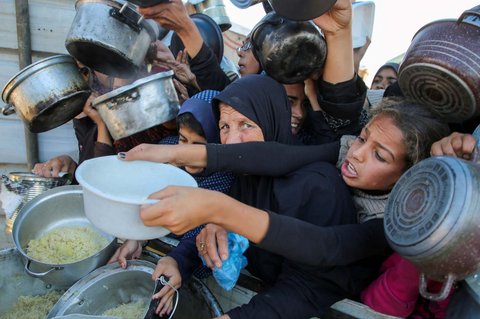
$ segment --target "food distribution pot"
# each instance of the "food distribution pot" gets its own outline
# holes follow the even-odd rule
[[[432,22],[424,26],[415,34],[411,43],[400,66],[398,80],[401,90],[406,96],[422,104],[432,105],[444,119],[451,123],[459,123],[480,115],[480,40],[480,5],[462,13],[458,20],[441,20]]]
[[[81,74],[75,60],[70,55],[55,55],[36,62],[23,69],[8,81],[2,92],[2,100],[8,105],[3,111],[3,115],[9,115],[15,112],[25,123],[29,130],[35,133],[44,132],[59,126],[72,119],[82,111],[84,104],[91,93],[87,82]]]
[[[454,282],[462,279],[479,270],[480,264],[480,194],[480,166],[472,162],[448,156],[436,156],[421,161],[408,170],[399,180],[394,187],[387,203],[385,211],[384,225],[387,239],[394,250],[417,266],[421,273],[420,292],[424,297],[434,300],[441,300],[447,297]],[[441,291],[435,294],[428,292],[426,288],[427,277],[444,283]]]
[[[160,33],[160,27],[154,20],[146,20],[136,11],[135,7],[122,0],[77,0],[76,5],[76,14],[66,38],[65,44],[69,53],[86,66],[105,74],[121,78],[128,78],[135,74],[145,66],[145,59],[151,43],[157,39]]]
[[[14,223],[12,233],[14,242],[25,262],[25,271],[30,275],[40,279],[47,283],[62,287],[69,286],[95,269],[105,264],[112,255],[116,247],[116,241],[114,237],[96,229],[85,216],[83,202],[83,194],[81,186],[75,185],[57,187],[40,194],[25,205],[20,211]],[[48,264],[29,257],[26,252],[29,241],[37,238],[56,228],[72,226],[91,227],[98,231],[108,241],[108,245],[93,255],[80,261],[66,264]]]
[[[131,84],[116,89],[93,100],[92,106],[97,109],[113,138],[117,140],[134,134],[160,124],[171,120],[175,118],[179,110],[180,106],[177,94],[172,80],[173,74],[173,70],[152,75],[138,80]]]

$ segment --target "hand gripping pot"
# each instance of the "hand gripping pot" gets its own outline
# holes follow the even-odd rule
[[[458,20],[441,20],[432,22],[424,26],[415,34],[400,66],[398,80],[400,87],[405,96],[422,104],[428,104],[435,108],[444,119],[451,123],[460,123],[480,115],[480,9],[480,5],[462,13]]]
[[[194,178],[186,172],[172,165],[143,161],[123,161],[114,156],[105,156],[84,161],[76,170],[76,179],[83,188],[84,192],[84,198],[85,214],[92,224],[109,234],[125,239],[148,240],[164,236],[170,232],[162,227],[150,227],[143,224],[139,214],[141,205],[156,202],[148,199],[149,195],[168,186],[183,186],[198,187]]]
[[[392,248],[401,255],[416,265],[421,272],[420,293],[426,298],[434,300],[441,300],[447,297],[454,281],[463,279],[480,269],[480,213],[480,166],[476,163],[448,156],[436,156],[424,160],[418,163],[405,172],[394,187],[386,205],[384,223],[386,237]],[[436,294],[426,291],[427,277],[444,282],[442,289]]]
[[[251,34],[252,48],[254,55],[259,62],[262,68],[269,76],[282,83],[289,84],[302,82],[306,79],[315,74],[320,72],[325,61],[327,49],[325,39],[317,27],[310,21],[301,22],[289,20],[280,16],[273,11],[264,17],[252,30]]]
[[[173,75],[173,71],[167,71],[145,77],[140,79],[129,85],[124,86],[96,98],[92,101],[92,106],[96,108],[114,140],[118,140],[171,120],[175,118],[178,113],[180,107],[178,97],[172,79]]]

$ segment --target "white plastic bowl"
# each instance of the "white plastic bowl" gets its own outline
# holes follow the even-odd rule
[[[175,166],[145,161],[121,161],[115,155],[91,159],[83,162],[76,170],[76,179],[83,188],[83,197],[86,217],[97,227],[107,233],[123,239],[147,240],[164,236],[170,232],[162,227],[149,227],[144,225],[139,215],[140,205],[150,202],[147,198],[151,194],[171,185],[197,187],[197,183],[191,175]]]

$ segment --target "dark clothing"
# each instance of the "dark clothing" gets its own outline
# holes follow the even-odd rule
[[[222,91],[230,82],[230,80],[220,67],[220,63],[211,49],[204,42],[201,49],[194,58],[190,60],[190,65],[191,71],[195,74],[197,82],[201,90],[208,90],[206,89]],[[190,87],[188,89],[189,97],[198,92]]]
[[[326,122],[324,114],[320,111],[313,111],[311,107],[307,107],[305,120],[303,124],[297,135],[297,137],[303,145],[315,145],[327,143],[332,142],[336,140],[336,135],[335,133]]]
[[[227,313],[232,319],[243,318],[307,318],[320,315],[334,302],[346,297],[357,298],[360,292],[373,278],[376,268],[372,271],[363,264],[343,266],[331,265],[307,265],[298,260],[294,261],[268,251],[259,246],[251,245],[245,254],[249,263],[246,269],[273,287],[253,297],[249,304],[231,310]],[[246,204],[269,211],[277,216],[300,221],[314,227],[356,223],[356,212],[351,195],[335,167],[328,163],[317,162],[274,178],[260,172],[261,175],[238,175],[230,193],[235,198]],[[292,136],[289,121],[291,108],[282,86],[266,76],[250,75],[234,82],[214,99],[214,112],[218,113],[218,103],[222,101],[253,121],[261,127],[265,141],[273,141],[291,145],[298,145],[298,141]],[[285,235],[277,245],[294,239],[289,233]],[[241,165],[242,159],[234,158],[233,162]],[[264,159],[272,159],[271,154],[266,154]],[[258,158],[255,153],[254,157],[258,164]],[[337,152],[339,143],[335,143]],[[299,245],[315,245],[303,243]]]

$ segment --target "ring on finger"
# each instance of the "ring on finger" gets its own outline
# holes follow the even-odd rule
[[[202,252],[205,250],[206,244],[205,242],[200,242],[199,245],[199,251]]]

